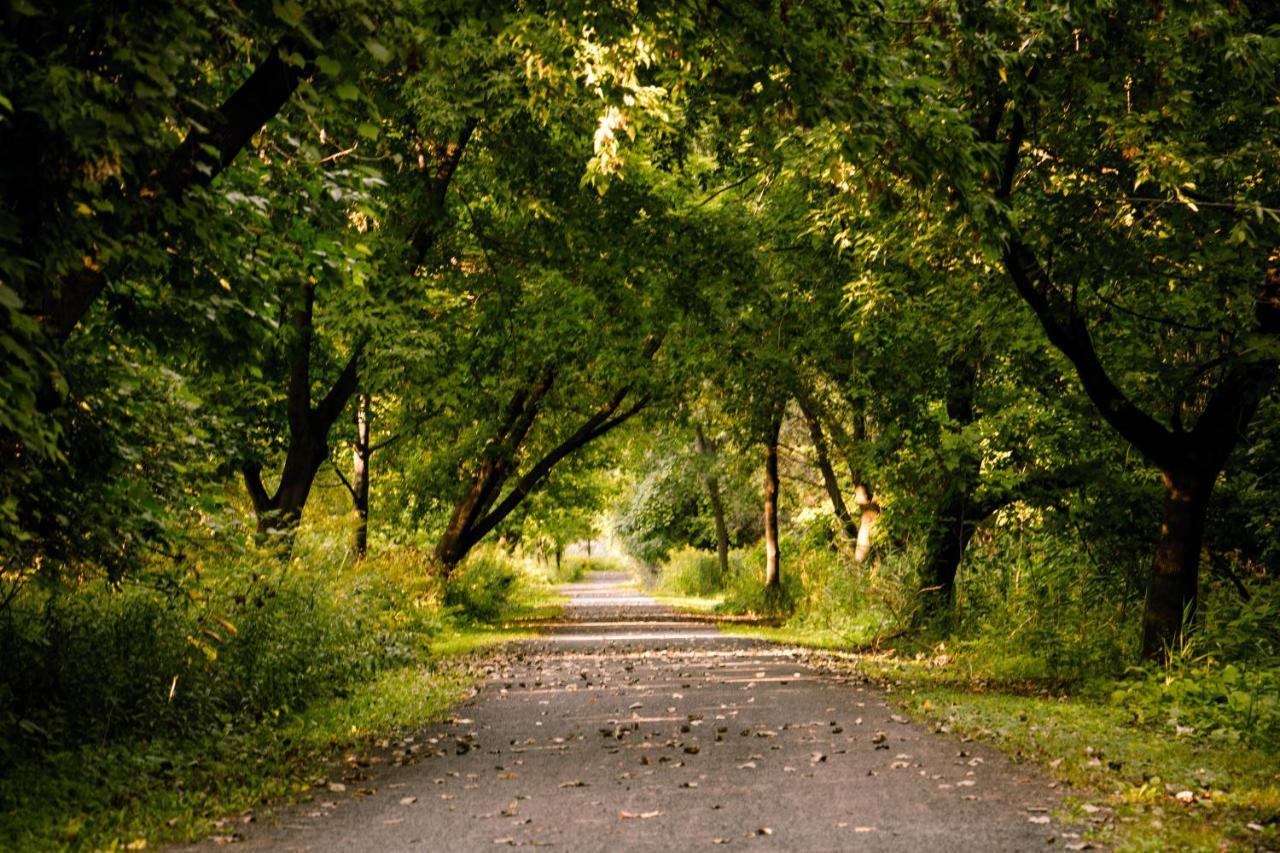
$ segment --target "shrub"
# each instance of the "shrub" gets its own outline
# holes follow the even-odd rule
[[[446,584],[444,599],[446,606],[472,620],[487,621],[499,618],[508,607],[520,584],[521,574],[511,558],[495,549],[482,549],[471,555],[464,565],[452,574]]]
[[[673,553],[661,570],[658,579],[658,584],[663,591],[673,594],[689,596],[713,596],[723,591],[726,578],[721,571],[717,555],[688,546]]]
[[[405,549],[354,565],[343,558],[328,565],[284,564],[247,553],[212,554],[192,563],[187,575],[153,574],[147,583],[131,579],[114,588],[101,579],[64,587],[26,587],[7,605],[0,625],[0,758],[93,742],[160,735],[191,735],[284,716],[318,697],[331,696],[382,669],[422,658],[431,639],[447,627],[442,588],[420,554]]]

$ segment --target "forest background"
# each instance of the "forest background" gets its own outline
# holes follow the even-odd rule
[[[333,751],[416,728],[443,712],[469,681],[462,652],[522,634],[521,620],[554,607],[548,584],[583,571],[566,547],[612,535],[644,581],[685,606],[758,617],[754,634],[862,655],[860,664],[941,725],[995,738],[1110,798],[1097,832],[1124,845],[1274,844],[1280,831],[1280,521],[1280,176],[1280,16],[1270,3],[1062,4],[1039,10],[1008,2],[585,3],[299,2],[11,3],[0,14],[0,396],[0,753],[4,840],[23,846],[104,846],[199,835],[240,808],[296,790]]]

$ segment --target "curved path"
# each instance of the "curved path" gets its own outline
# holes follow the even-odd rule
[[[576,851],[665,850],[723,845],[733,849],[920,851],[931,850],[1033,850],[1070,840],[1049,816],[1061,797],[1048,779],[982,745],[960,743],[893,714],[880,690],[846,674],[821,672],[787,649],[721,634],[712,623],[676,613],[635,591],[622,572],[601,572],[563,589],[570,601],[565,619],[550,626],[545,636],[506,654],[455,718],[412,739],[412,764],[353,769],[341,793],[328,793],[245,830],[244,848],[317,851],[390,851],[493,850],[508,846],[547,846]]]

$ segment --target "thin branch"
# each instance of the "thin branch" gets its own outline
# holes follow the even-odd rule
[[[404,437],[403,434],[397,434],[372,445],[367,448],[367,454],[371,456],[375,452],[391,445],[400,440]]]
[[[720,195],[737,187],[742,185],[758,175],[765,170],[768,166],[761,166],[741,178],[723,186],[715,190],[695,205],[696,208],[701,208]]]
[[[354,488],[342,472],[336,460],[329,456],[329,460],[333,466],[334,470],[342,484],[350,494],[354,501],[356,498],[356,493]]]
[[[1121,196],[1108,199],[1114,202],[1153,204],[1161,205],[1166,204],[1173,204],[1188,207],[1194,210],[1200,207],[1234,210],[1245,210],[1251,212],[1260,211],[1280,218],[1280,208],[1273,208],[1246,202],[1231,202],[1199,200],[1189,198],[1165,197]]]

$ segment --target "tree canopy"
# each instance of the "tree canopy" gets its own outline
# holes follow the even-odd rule
[[[1133,606],[1136,655],[1161,658],[1196,627],[1204,564],[1243,592],[1280,576],[1275,513],[1280,369],[1280,16],[1265,2],[1162,4],[961,2],[634,3],[286,2],[22,3],[6,6],[0,36],[0,395],[0,548],[5,589],[170,571],[211,542],[289,553],[318,484],[344,483],[360,527],[354,554],[412,542],[447,576],[483,541],[564,547],[602,533],[603,516],[638,560],[657,565],[688,544],[718,551],[720,567],[764,536],[769,585],[786,585],[788,541],[834,550],[852,582],[874,584],[877,567],[908,559],[919,621],[950,624],[972,551],[1036,539],[1046,606],[1077,571],[1101,597]]]

